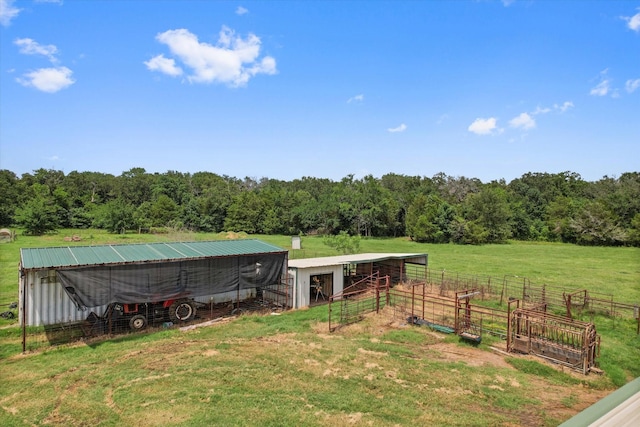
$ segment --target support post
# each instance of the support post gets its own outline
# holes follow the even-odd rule
[[[26,311],[27,287],[25,284],[24,276],[21,281],[22,283],[22,321],[22,352],[25,353],[26,351]]]

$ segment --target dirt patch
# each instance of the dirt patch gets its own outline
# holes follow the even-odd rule
[[[248,236],[248,234],[244,232],[234,232],[231,231],[227,232],[222,232],[218,233],[218,236],[223,239],[235,240],[240,239],[246,239]]]
[[[601,390],[589,387],[589,381],[595,379],[563,367],[549,364],[542,359],[529,355],[507,354],[504,341],[493,344],[494,350],[453,342],[447,339],[448,335],[421,328],[420,331],[429,337],[429,341],[420,345],[423,350],[421,357],[443,362],[462,363],[472,368],[477,368],[477,373],[467,374],[469,383],[481,384],[496,394],[504,393],[507,400],[507,395],[517,389],[527,389],[527,395],[537,403],[522,408],[517,411],[507,410],[494,405],[491,409],[512,419],[512,426],[539,426],[567,419],[608,395],[612,390]],[[415,327],[392,318],[393,313],[383,311],[379,314],[373,313],[366,315],[364,320],[355,324],[347,325],[328,335],[346,339],[368,334],[371,343],[379,343],[385,341],[384,335],[393,330],[404,330]],[[552,367],[583,382],[576,385],[556,385],[544,378],[528,375],[524,381],[520,372],[505,360],[509,357],[527,358]],[[375,377],[375,372],[382,368],[369,358],[382,357],[381,353],[359,348],[357,352],[359,357],[367,358],[360,377],[367,381],[372,381]],[[433,388],[426,385],[428,391],[453,398],[473,394],[468,387],[461,385],[453,387],[439,387]],[[397,381],[394,371],[387,368],[384,372],[386,378],[392,381]],[[323,375],[337,375],[333,370],[326,370]],[[458,375],[459,370],[452,366],[452,375]],[[495,368],[502,370],[500,374],[496,374]],[[350,372],[349,376],[359,376],[354,372]]]
[[[503,368],[514,369],[511,365],[507,363],[502,355],[491,352],[470,346],[460,346],[448,343],[436,343],[428,347],[433,353],[435,357],[440,360],[456,362],[463,362],[470,366],[476,367],[489,366]]]

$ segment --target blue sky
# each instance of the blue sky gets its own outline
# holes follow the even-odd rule
[[[20,175],[41,168],[71,171],[97,171],[116,175],[138,166],[150,172],[209,172],[232,176],[289,180],[309,176],[339,180],[347,175],[379,177],[387,173],[430,177],[438,173],[507,182],[528,172],[576,172],[588,181],[640,170],[640,1],[292,1],[110,1],[0,0],[0,167]]]

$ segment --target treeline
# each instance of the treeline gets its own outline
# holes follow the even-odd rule
[[[139,232],[179,229],[207,232],[229,231],[264,234],[306,234],[376,236],[407,236],[419,242],[472,244],[505,243],[508,239],[567,242],[587,245],[640,246],[640,172],[625,173],[616,178],[606,176],[595,182],[586,182],[576,173],[528,173],[507,183],[503,180],[484,183],[477,179],[447,176],[443,173],[428,177],[387,174],[378,179],[370,175],[357,180],[350,174],[339,181],[310,177],[288,181],[246,178],[242,179],[205,172],[191,174],[172,171],[164,173],[148,173],[142,168],[134,168],[118,176],[95,172],[70,172],[42,169],[20,176],[8,170],[0,170],[0,225],[4,227],[17,226],[32,234],[42,234],[62,228],[99,228],[118,233],[134,230]]]

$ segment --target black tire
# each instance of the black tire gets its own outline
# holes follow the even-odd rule
[[[142,330],[146,328],[148,323],[147,319],[144,315],[140,314],[136,314],[138,315],[133,315],[129,321],[129,325],[132,330],[136,331],[138,330]]]
[[[194,319],[196,315],[196,306],[193,300],[178,300],[171,304],[168,311],[169,318],[173,323],[186,322]]]

